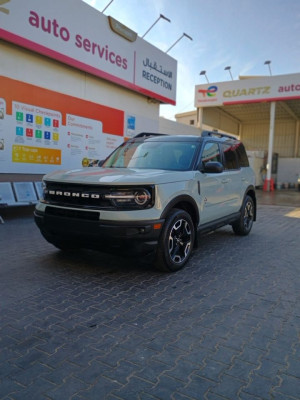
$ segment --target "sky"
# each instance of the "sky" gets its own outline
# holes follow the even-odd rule
[[[174,120],[175,114],[194,110],[194,91],[195,85],[207,83],[205,76],[198,73],[204,70],[210,83],[231,80],[229,71],[223,69],[230,65],[233,79],[239,79],[239,76],[255,76],[270,75],[269,67],[263,63],[270,59],[270,66],[272,75],[300,73],[300,0],[118,0],[114,0],[103,13],[111,16],[142,36],[161,14],[169,18],[171,22],[160,19],[144,39],[161,50],[166,51],[184,32],[194,40],[184,37],[169,51],[169,55],[177,60],[177,85],[176,106],[168,105],[160,105],[160,116]],[[102,12],[111,0],[83,0]]]

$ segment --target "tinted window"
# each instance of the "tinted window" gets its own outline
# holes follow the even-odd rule
[[[217,143],[209,142],[204,145],[204,146],[201,159],[201,165],[205,165],[208,161],[213,161],[222,162],[220,152],[219,146]]]
[[[236,151],[238,159],[239,166],[242,167],[248,167],[249,165],[248,157],[246,153],[246,151],[243,144],[242,143],[238,143],[236,146]]]
[[[222,144],[224,155],[224,164],[225,169],[229,170],[232,169],[237,169],[239,168],[235,151],[235,145],[223,144]]]

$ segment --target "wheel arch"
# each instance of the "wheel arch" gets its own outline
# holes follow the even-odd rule
[[[191,217],[195,227],[195,231],[197,231],[197,227],[199,222],[200,217],[199,216],[199,212],[197,204],[193,198],[189,196],[185,195],[181,195],[171,200],[170,202],[164,210],[161,216],[162,219],[165,219],[170,211],[170,210],[175,208],[184,210],[184,211],[188,212]]]

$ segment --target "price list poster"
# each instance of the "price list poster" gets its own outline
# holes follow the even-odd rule
[[[1,173],[46,173],[56,169],[66,169],[81,168],[83,159],[103,159],[111,152],[112,148],[117,146],[124,141],[124,115],[123,111],[32,85],[5,77],[0,76],[0,163]]]

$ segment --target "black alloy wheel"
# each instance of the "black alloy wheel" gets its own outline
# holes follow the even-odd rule
[[[178,209],[173,209],[168,216],[165,222],[158,246],[156,261],[156,267],[161,270],[169,272],[174,272],[182,268],[187,262],[190,257],[193,247],[195,234],[195,230],[193,222],[190,216],[186,211]]]
[[[244,236],[249,234],[252,228],[252,227],[254,220],[254,212],[255,212],[253,199],[249,196],[247,195],[245,199],[241,210],[241,214],[240,218],[236,222],[232,224],[233,231],[238,235]]]

